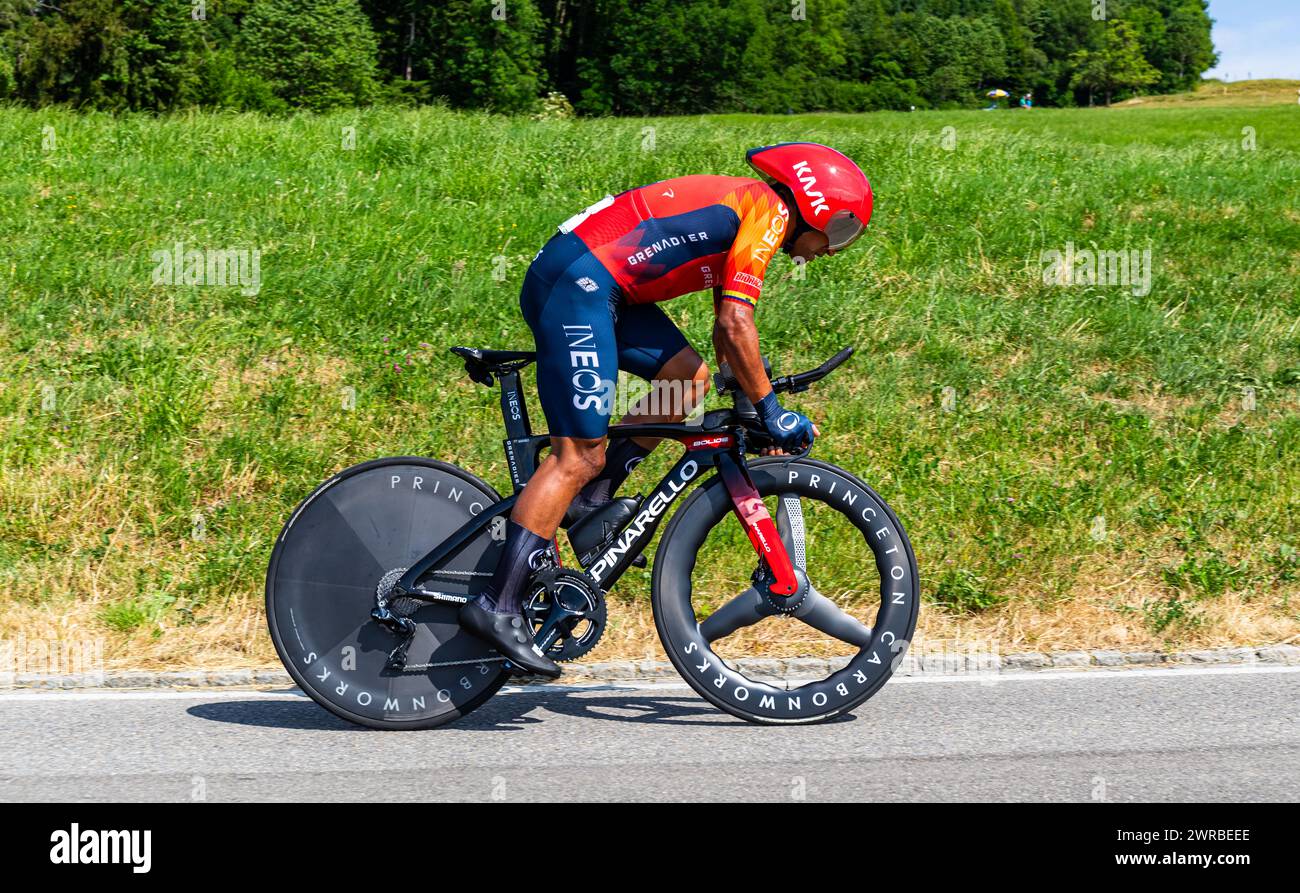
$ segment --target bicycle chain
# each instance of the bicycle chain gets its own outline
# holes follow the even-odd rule
[[[505,662],[506,658],[499,656],[493,657],[468,660],[437,662],[421,664],[411,664],[407,665],[403,668],[403,672],[425,670],[451,666],[474,665],[495,662]]]

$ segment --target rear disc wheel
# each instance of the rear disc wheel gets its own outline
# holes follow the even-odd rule
[[[398,599],[394,609],[416,623],[405,670],[395,671],[385,667],[397,638],[370,618],[378,587],[385,586],[466,523],[501,501],[493,487],[452,464],[414,456],[374,460],[346,469],[321,485],[294,511],[277,540],[268,569],[266,589],[268,626],[279,657],[297,684],[320,705],[350,722],[379,729],[429,729],[462,717],[489,699],[507,680],[503,659],[487,644],[459,628],[459,604]],[[494,571],[504,538],[504,519],[495,518],[440,569],[424,576],[424,586],[470,599],[485,586]]]

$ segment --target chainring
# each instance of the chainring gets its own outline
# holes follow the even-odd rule
[[[603,591],[588,574],[566,568],[544,567],[533,574],[529,581],[529,597],[525,604],[525,613],[536,634],[543,634],[552,626],[559,634],[543,653],[555,662],[570,662],[587,654],[598,644],[606,627],[607,611]]]

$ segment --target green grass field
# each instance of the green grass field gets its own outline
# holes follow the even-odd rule
[[[851,343],[861,350],[851,364],[799,404],[822,424],[818,455],[856,471],[894,505],[916,545],[927,600],[921,631],[932,639],[991,638],[1007,649],[1278,642],[1300,633],[1300,106],[1254,108],[1067,110],[538,122],[425,109],[274,118],[215,114],[119,117],[0,107],[0,636],[104,637],[113,665],[273,663],[259,605],[266,558],[285,515],[320,479],[349,464],[384,454],[421,453],[461,463],[506,489],[496,394],[467,381],[446,345],[531,346],[516,300],[527,263],[558,222],[606,193],[689,172],[745,173],[744,148],[798,138],[830,142],[856,158],[873,179],[878,206],[869,234],[850,252],[812,264],[801,282],[777,259],[759,313],[760,336],[779,370],[803,369]],[[1150,293],[1119,285],[1046,285],[1042,253],[1069,246],[1152,253]],[[190,249],[260,249],[261,288],[154,284],[154,253]],[[647,572],[632,571],[617,590],[605,657],[652,654]],[[706,356],[712,305],[702,294],[666,306]],[[653,480],[671,457],[659,455],[631,481]]]

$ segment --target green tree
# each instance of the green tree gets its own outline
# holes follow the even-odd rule
[[[1102,40],[1105,25],[1091,18],[1091,4],[1043,2],[1028,14],[1027,21],[1033,34],[1036,49],[1043,54],[1045,61],[1038,73],[1037,81],[1030,84],[1039,103],[1057,105],[1075,105],[1078,99],[1077,88],[1071,84],[1075,70],[1071,60],[1072,54],[1079,50],[1099,48]]]
[[[963,105],[971,103],[979,92],[993,80],[1005,77],[1007,70],[1004,40],[996,24],[987,18],[972,18],[927,16],[920,21],[919,38],[926,51],[925,62],[930,72],[923,82],[929,99],[936,104]]]
[[[61,102],[113,110],[138,109],[165,109],[194,103],[199,90],[198,59],[201,54],[200,23],[192,21],[189,4],[168,0],[65,0],[58,4],[27,4],[30,18],[15,17],[12,4],[5,18],[22,28],[11,35],[16,92],[34,104]]]
[[[1220,60],[1211,40],[1211,21],[1209,17],[1207,0],[1185,0],[1170,11],[1165,29],[1164,54],[1166,64],[1162,65],[1162,84],[1171,90],[1188,90],[1199,82],[1204,72],[1214,67]]]
[[[1004,77],[1011,88],[1017,91],[1032,88],[1039,81],[1047,59],[1045,54],[1035,46],[1034,35],[1030,28],[1024,23],[1021,11],[1012,0],[994,0],[991,19],[1002,35],[1004,47],[1005,71]]]
[[[855,79],[868,80],[875,63],[893,60],[891,51],[894,40],[891,19],[886,11],[883,0],[850,0],[846,15],[845,32],[846,75]]]
[[[849,68],[847,53],[849,0],[815,0],[797,8],[787,2],[732,0],[726,6],[743,12],[741,33],[727,37],[733,45],[743,47],[741,69],[728,71],[712,67],[705,70],[706,76],[727,79],[737,86],[735,107],[747,110],[768,112],[807,111],[837,107],[837,101],[846,97],[838,90],[848,78]]]
[[[600,90],[612,99],[611,112],[638,114],[696,113],[730,108],[775,110],[778,100],[765,100],[753,74],[765,74],[771,70],[771,42],[766,32],[762,4],[753,0],[735,0],[720,6],[711,0],[645,0],[636,4],[635,13],[610,23],[611,53]]]
[[[292,105],[321,110],[370,102],[376,94],[376,38],[356,0],[256,0],[241,25],[238,42],[240,56],[280,99]]]
[[[198,104],[277,111],[293,107],[322,109],[383,99],[416,103],[441,99],[454,106],[512,112],[531,110],[544,90],[560,89],[585,114],[698,113],[708,111],[858,110],[971,104],[989,86],[1034,90],[1038,103],[1068,105],[1137,88],[1166,92],[1190,88],[1215,61],[1206,0],[1109,0],[1110,23],[1091,19],[1092,3],[1055,0],[771,0],[207,0],[204,21],[191,20],[192,0],[0,0],[0,97],[14,96],[34,104],[59,101],[111,109],[166,109]]]
[[[366,0],[364,5],[380,37],[379,50],[380,64],[390,79],[398,83],[400,90],[418,99],[440,97],[455,107],[484,108],[506,113],[533,109],[543,88],[544,22],[533,0]]]
[[[1141,88],[1159,82],[1161,72],[1144,59],[1141,45],[1132,25],[1122,20],[1114,20],[1107,28],[1100,48],[1095,50],[1081,50],[1071,55],[1071,61],[1075,69],[1071,82],[1072,86],[1080,86],[1088,89],[1090,105],[1093,91],[1101,91],[1105,97],[1105,103],[1109,106],[1116,91]]]

